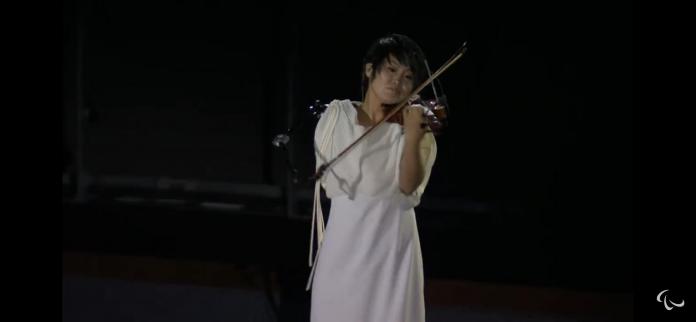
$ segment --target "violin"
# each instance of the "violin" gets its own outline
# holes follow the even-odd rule
[[[426,128],[435,135],[439,135],[442,134],[447,125],[447,109],[446,97],[443,95],[435,99],[423,99],[419,97],[415,99],[409,100],[409,105],[416,106],[422,108],[427,123],[420,124],[422,128]],[[310,113],[318,119],[328,106],[328,104],[322,104],[318,99],[313,104],[309,106]],[[399,124],[403,126],[403,113],[396,113],[384,122]],[[387,113],[398,106],[395,104],[385,106]]]
[[[444,129],[447,125],[447,109],[446,100],[444,95],[436,99],[425,99],[417,98],[409,101],[408,105],[419,107],[423,110],[423,113],[427,123],[420,124],[422,128],[427,128],[427,131],[431,132],[435,135],[439,135],[442,134]],[[389,123],[395,123],[403,126],[403,113],[396,113],[385,121]],[[389,112],[395,106],[389,107]]]

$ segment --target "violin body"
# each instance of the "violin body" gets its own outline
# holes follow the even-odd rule
[[[447,110],[444,96],[437,100],[433,99],[429,100],[418,99],[410,101],[409,104],[410,105],[422,108],[427,124],[423,124],[424,128],[427,125],[434,135],[438,135],[442,133],[447,124]],[[396,113],[385,122],[395,123],[403,125],[403,117],[402,113]],[[389,112],[396,106],[386,107],[388,108],[387,112]]]

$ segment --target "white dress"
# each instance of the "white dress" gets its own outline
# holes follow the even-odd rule
[[[322,231],[323,220],[316,218],[319,244],[310,281],[311,289],[311,322],[425,322],[422,257],[414,210],[427,184],[436,154],[435,138],[427,132],[420,144],[421,159],[425,169],[424,180],[412,195],[404,195],[398,187],[399,164],[403,147],[402,125],[384,122],[326,171],[320,183],[331,200],[330,215],[325,232]],[[365,132],[367,128],[358,124],[356,109],[349,100],[333,100],[318,122],[315,132],[315,147],[317,166],[331,159]]]

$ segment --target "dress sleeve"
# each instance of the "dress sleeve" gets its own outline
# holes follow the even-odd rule
[[[430,132],[424,135],[420,143],[419,154],[421,159],[421,163],[424,167],[424,176],[422,181],[415,191],[408,195],[406,195],[401,192],[399,194],[405,197],[405,206],[409,208],[415,207],[420,204],[421,198],[429,181],[431,171],[435,161],[437,153],[437,145],[433,134]]]
[[[333,143],[333,134],[338,113],[338,101],[334,100],[329,105],[325,111],[322,114],[316,126],[314,136],[315,166],[315,171],[323,164],[329,161],[333,156],[331,155],[332,149],[331,147]],[[321,181],[323,186],[325,187],[326,181],[326,176],[324,176]]]

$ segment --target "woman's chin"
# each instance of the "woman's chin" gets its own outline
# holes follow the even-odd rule
[[[390,96],[388,97],[387,97],[383,100],[384,104],[392,105],[395,104],[399,103],[404,99],[402,99],[399,97],[394,96]]]

